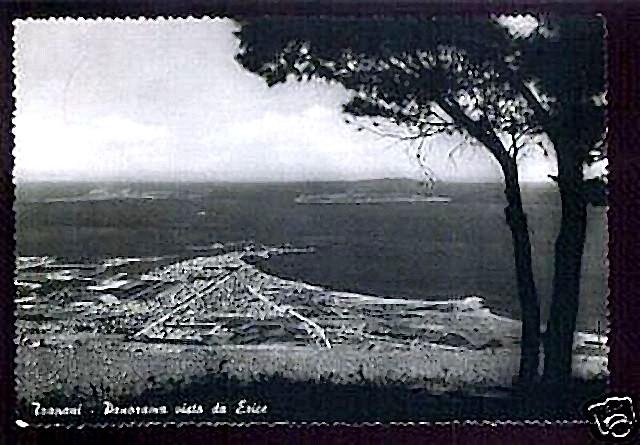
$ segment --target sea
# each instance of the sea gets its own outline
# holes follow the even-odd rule
[[[34,182],[18,184],[16,190],[16,256],[51,256],[69,262],[89,262],[104,257],[199,256],[214,244],[252,243],[269,246],[285,245],[306,250],[302,254],[273,256],[259,262],[258,267],[271,274],[335,290],[383,297],[438,301],[473,296],[480,296],[492,312],[516,319],[520,319],[511,237],[504,215],[505,200],[501,183],[438,183],[433,193],[451,200],[320,204],[301,203],[299,197],[351,193],[381,195],[415,192],[415,182],[401,178],[353,182],[237,183]],[[578,329],[587,332],[605,332],[607,327],[607,230],[606,207],[590,207],[583,261]],[[530,227],[534,272],[544,318],[549,308],[553,270],[554,243],[559,229],[560,209],[557,188],[552,184],[523,184],[523,197]]]

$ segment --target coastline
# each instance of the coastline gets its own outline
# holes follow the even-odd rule
[[[283,380],[292,384],[348,386],[357,388],[398,386],[435,395],[456,393],[471,397],[491,397],[507,394],[512,390],[519,359],[519,322],[493,313],[476,297],[435,302],[387,298],[334,291],[269,275],[252,265],[253,259],[274,254],[288,254],[283,248],[257,248],[174,262],[147,271],[142,275],[150,284],[170,283],[164,291],[133,301],[97,301],[87,307],[82,306],[71,321],[47,321],[61,326],[38,335],[32,322],[18,320],[17,391],[24,403],[44,398],[54,400],[64,394],[73,394],[84,400],[100,400],[107,395],[116,400],[134,399],[150,392],[168,393],[188,388],[193,382],[224,378],[245,386]],[[606,338],[580,333],[576,336],[574,374],[578,380],[596,381],[607,377]],[[218,284],[221,275],[230,276],[247,289],[230,292]],[[213,314],[209,321],[191,322],[195,314]],[[77,327],[94,322],[94,327],[88,331]],[[117,320],[117,330],[107,320]],[[221,327],[211,332],[211,323]]]

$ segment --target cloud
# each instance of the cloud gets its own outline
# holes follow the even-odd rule
[[[239,120],[206,139],[204,143],[210,145],[210,159],[218,171],[223,171],[237,179],[246,179],[253,176],[257,179],[293,180],[328,179],[350,179],[389,176],[406,176],[412,174],[412,165],[401,150],[386,150],[374,138],[355,133],[353,129],[342,122],[339,107],[313,105],[297,112],[267,111],[260,116],[245,120]]]
[[[77,123],[68,122],[56,115],[47,116],[39,114],[22,114],[14,119],[15,151],[15,168],[14,175],[19,179],[44,179],[48,177],[60,177],[81,173],[100,177],[106,175],[112,174],[114,169],[120,167],[138,154],[144,158],[148,157],[148,146],[164,146],[170,136],[165,127],[145,124],[117,116],[109,115],[104,117]]]
[[[341,106],[350,95],[342,86],[321,81],[289,82],[269,88],[263,79],[243,69],[234,59],[239,44],[231,32],[237,27],[230,20],[174,21],[140,22],[21,22],[16,30],[17,108],[15,122],[16,179],[105,179],[309,180],[417,176],[422,172],[406,147],[355,129],[344,122]],[[461,141],[460,137],[436,138],[428,144],[436,148],[428,163],[439,180],[498,180],[502,174],[485,150],[472,147],[449,158],[448,151]],[[534,159],[521,162],[529,178],[547,178]]]

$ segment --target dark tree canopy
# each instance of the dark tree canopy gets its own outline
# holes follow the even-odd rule
[[[518,42],[521,55],[519,63],[519,75],[526,81],[534,82],[537,88],[552,99],[547,105],[548,113],[538,110],[539,119],[543,122],[543,128],[553,136],[573,140],[573,148],[579,152],[579,162],[591,163],[603,159],[606,155],[604,143],[605,123],[604,95],[606,90],[604,23],[600,17],[576,17],[570,18],[548,17],[541,20],[542,24],[530,38]]]
[[[258,73],[271,85],[293,78],[302,81],[313,77],[338,82],[355,93],[343,109],[352,116],[372,118],[374,127],[386,121],[409,130],[405,138],[419,139],[439,133],[461,132],[484,144],[504,168],[509,158],[515,159],[524,145],[540,145],[536,137],[545,132],[552,138],[571,128],[572,150],[580,150],[580,162],[592,162],[603,157],[601,142],[604,130],[603,107],[595,98],[602,96],[604,90],[602,22],[597,18],[552,19],[540,18],[538,28],[527,38],[515,38],[493,17],[458,17],[387,19],[341,19],[327,18],[264,18],[244,22],[238,34],[242,47],[237,60],[249,70]]]
[[[247,68],[263,76],[270,85],[285,81],[290,75],[299,81],[313,77],[339,82],[356,94],[343,108],[351,115],[381,118],[416,130],[416,137],[431,135],[441,131],[451,132],[458,126],[442,113],[442,104],[454,104],[473,118],[474,105],[487,107],[487,118],[502,126],[507,126],[507,122],[497,122],[510,106],[518,107],[517,92],[504,88],[506,82],[484,57],[475,57],[474,52],[485,55],[490,53],[494,59],[504,58],[506,54],[500,43],[505,41],[505,31],[477,20],[456,19],[352,20],[325,18],[267,19],[244,24],[239,34],[243,47],[237,59]],[[499,93],[505,100],[498,105],[489,96]],[[473,38],[476,33],[484,38]],[[468,29],[462,34],[459,29]]]

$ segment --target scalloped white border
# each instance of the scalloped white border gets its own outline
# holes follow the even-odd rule
[[[568,426],[590,424],[585,420],[516,420],[471,420],[386,422],[382,421],[366,422],[292,422],[286,421],[264,422],[183,422],[169,421],[165,422],[153,421],[144,422],[94,423],[69,424],[63,423],[29,423],[17,418],[15,424],[21,428],[47,429],[118,428],[129,428],[159,426],[194,427],[211,426],[249,427],[254,426],[290,426],[297,427],[320,426],[348,426],[352,427],[381,426],[399,426],[403,427],[420,426],[457,426],[466,425],[495,427],[500,426]],[[12,133],[15,141],[14,123],[18,106],[18,94],[19,86],[17,81],[19,69],[16,62],[19,51],[16,33],[16,25],[22,23],[53,23],[82,24],[87,22],[146,23],[161,24],[167,22],[213,22],[233,17],[226,15],[212,17],[205,15],[200,16],[186,15],[187,16],[123,17],[100,17],[87,19],[80,17],[17,18],[12,21],[13,33],[12,71],[14,78],[14,88],[12,92],[15,103],[12,113]],[[604,49],[605,97],[609,97],[608,52],[608,29],[606,17],[601,13],[595,13],[600,20],[604,29]],[[607,285],[607,359],[608,371],[610,365],[611,335],[611,320],[610,289]],[[609,247],[611,243],[611,235],[608,230],[608,238],[606,262],[607,277],[608,283],[610,279]],[[360,17],[364,20],[389,19],[381,14],[373,14]],[[607,106],[605,113],[605,127],[607,131],[604,145],[608,147],[608,129],[609,115]],[[417,17],[410,14],[404,15],[394,15],[390,18]],[[610,217],[610,207],[606,209],[607,227]],[[452,16],[461,14],[442,13],[437,16]],[[528,14],[527,12],[515,11],[519,17]],[[337,20],[350,18],[350,16],[336,16]],[[320,14],[319,17],[333,17],[328,14]],[[606,382],[610,387],[610,371]],[[17,358],[17,353],[14,358],[14,370]],[[607,178],[611,173],[607,167]],[[14,170],[17,161],[14,156]],[[272,16],[284,16],[281,14],[273,14]],[[14,189],[17,186],[13,180]],[[485,14],[471,14],[477,16]]]

